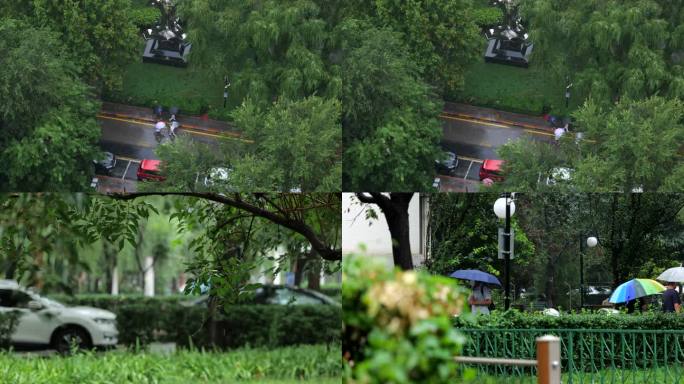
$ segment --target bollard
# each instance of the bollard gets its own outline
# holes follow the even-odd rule
[[[561,369],[560,338],[552,335],[547,335],[536,338],[537,352],[537,368],[538,384],[561,384]]]

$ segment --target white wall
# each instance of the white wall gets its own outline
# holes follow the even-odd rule
[[[387,223],[381,210],[375,205],[360,203],[353,193],[344,193],[342,207],[342,247],[343,255],[362,253],[360,246],[365,245],[365,255],[384,258],[388,266],[393,266],[391,239]],[[420,231],[421,226],[420,209],[420,195],[416,193],[410,203],[409,208],[409,226],[411,249],[413,257],[414,266],[421,265],[423,260]],[[367,220],[365,210],[372,206],[379,218]]]

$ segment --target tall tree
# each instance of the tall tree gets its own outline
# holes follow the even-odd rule
[[[337,29],[344,58],[342,62],[343,89],[342,93],[344,144],[345,149],[344,162],[343,186],[345,190],[384,191],[424,191],[430,188],[434,171],[434,162],[440,155],[438,145],[441,132],[438,119],[439,107],[434,100],[432,90],[420,78],[416,64],[411,61],[398,34],[387,29],[377,29],[362,21],[348,20]]]
[[[0,58],[0,65],[3,69],[0,73],[0,116],[0,158],[5,166],[0,169],[0,189],[13,191],[48,190],[85,190],[92,172],[92,160],[99,156],[96,145],[101,132],[94,118],[99,105],[91,98],[90,91],[81,81],[71,57],[59,41],[59,35],[46,29],[36,29],[21,21],[5,18],[0,20],[0,49],[4,53]]]
[[[663,96],[684,98],[684,62],[680,54],[684,20],[684,15],[681,11],[681,1],[657,0],[606,0],[592,0],[577,2],[557,0],[533,0],[521,3],[524,18],[529,21],[531,38],[535,41],[535,60],[555,72],[558,77],[570,76],[579,93],[590,96],[600,103],[610,103],[622,97],[642,98],[658,94]]]
[[[199,0],[179,3],[179,10],[188,22],[193,40],[193,56],[196,64],[205,66],[220,78],[229,75],[232,82],[232,89],[239,94],[265,106],[281,97],[294,100],[314,95],[336,95],[339,82],[332,78],[326,67],[322,53],[328,34],[325,21],[319,16],[320,10],[315,1],[274,1],[247,2],[236,0],[221,1]],[[237,73],[227,73],[232,67]]]
[[[463,86],[465,68],[480,56],[484,43],[476,23],[472,0],[438,0],[408,1],[374,0],[375,11],[380,22],[403,34],[412,58],[418,63],[428,81],[441,90],[454,90]]]
[[[499,153],[506,162],[505,171],[505,180],[500,187],[506,189],[529,190],[570,190],[590,192],[620,192],[643,191],[675,192],[684,189],[684,182],[680,176],[684,173],[684,165],[680,160],[681,143],[684,139],[684,105],[677,99],[669,100],[659,97],[652,97],[647,99],[636,101],[625,99],[613,106],[603,107],[591,99],[575,113],[577,124],[583,132],[585,138],[577,143],[572,137],[563,138],[558,146],[536,141],[514,141],[501,148]],[[552,170],[560,167],[572,169],[571,179],[547,186],[546,181]]]
[[[46,27],[58,33],[64,47],[71,55],[80,69],[84,80],[97,89],[113,89],[121,86],[123,71],[126,65],[134,61],[139,47],[136,27],[131,16],[131,1],[125,0],[17,0],[6,6],[6,12],[14,17],[23,17],[30,23]],[[43,43],[43,49],[51,54],[59,52],[53,45]]]

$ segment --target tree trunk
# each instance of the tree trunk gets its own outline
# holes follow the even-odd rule
[[[408,211],[400,211],[389,215],[385,214],[392,240],[392,248],[394,265],[399,267],[403,270],[409,270],[413,269],[413,264],[410,246],[409,225]]]
[[[112,268],[111,274],[110,289],[110,294],[115,296],[119,294],[119,285],[118,266],[115,264]]]
[[[144,278],[143,276],[144,282],[143,286],[144,296],[153,297],[155,293],[155,285],[154,260],[152,256],[145,256]]]
[[[315,261],[310,267],[307,275],[307,279],[308,283],[307,288],[318,291],[320,290],[321,272],[321,264]]]
[[[307,262],[306,256],[299,254],[293,263],[294,281],[294,286],[300,287],[304,276],[304,272]]]

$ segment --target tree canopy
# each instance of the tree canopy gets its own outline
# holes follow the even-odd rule
[[[4,54],[0,57],[0,101],[0,148],[3,148],[0,157],[4,165],[0,171],[0,189],[7,190],[41,191],[50,190],[84,190],[92,173],[92,161],[98,157],[96,146],[100,132],[94,117],[100,105],[92,99],[91,91],[81,80],[71,56],[61,43],[58,34],[48,29],[37,29],[28,25],[25,21],[0,18],[0,48]]]

